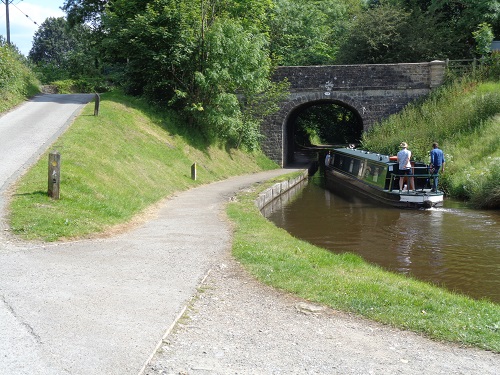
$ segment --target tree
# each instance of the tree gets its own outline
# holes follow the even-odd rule
[[[330,64],[334,62],[340,41],[352,16],[361,10],[362,1],[350,1],[328,0],[319,1],[276,0],[275,5],[270,11],[269,21],[270,27],[270,49],[273,57],[279,65],[309,65]]]
[[[478,26],[477,30],[472,33],[476,44],[476,52],[479,56],[484,57],[488,55],[491,51],[491,44],[494,37],[492,32],[491,27],[488,23],[483,23]]]
[[[99,26],[101,17],[105,10],[107,5],[112,2],[109,0],[65,0],[61,9],[67,13],[69,25],[74,26],[80,24],[90,23],[96,28]]]
[[[115,3],[113,9],[109,9],[102,19],[104,28],[109,36],[102,41],[108,62],[123,67],[124,73],[122,83],[128,92],[135,95],[146,95],[150,100],[162,105],[171,104],[182,98],[182,94],[176,96],[176,92],[191,92],[193,88],[193,72],[199,67],[201,51],[199,47],[200,20],[199,7],[195,7],[186,1],[168,0],[153,0],[148,3],[143,11],[137,13],[130,11],[131,4],[124,1]],[[183,100],[179,100],[181,107]]]
[[[44,77],[41,79],[46,82],[64,78],[76,78],[84,76],[95,75],[96,71],[95,55],[92,50],[93,46],[90,28],[85,25],[77,25],[70,29],[67,22],[63,17],[59,18],[49,18],[44,21],[36,32],[34,36],[32,48],[29,53],[28,57],[38,68],[38,70],[44,72]]]
[[[391,5],[379,5],[369,9],[358,16],[351,26],[352,32],[348,33],[348,37],[342,43],[337,60],[342,63],[394,63],[427,61],[450,56],[456,54],[451,32],[438,24],[434,18],[424,13],[420,9],[406,10],[400,7]]]
[[[277,110],[276,102],[284,92],[279,85],[272,83],[269,78],[271,67],[271,63],[266,47],[267,41],[264,35],[251,30],[246,30],[239,21],[227,18],[218,20],[211,26],[206,35],[206,52],[207,58],[203,63],[203,69],[195,73],[197,87],[196,94],[192,96],[192,107],[198,109],[197,116],[209,125],[208,131],[210,136],[229,140],[234,146],[238,147],[242,144],[249,148],[258,147],[260,123],[265,115]]]
[[[222,138],[237,146],[255,147],[259,137],[259,126],[264,116],[277,109],[277,102],[285,93],[286,84],[273,84],[270,80],[271,64],[267,35],[272,35],[273,56],[282,63],[295,64],[320,64],[334,61],[341,35],[345,31],[348,20],[361,6],[362,0],[313,0],[305,3],[298,0],[103,0],[66,0],[63,9],[67,11],[70,22],[90,22],[102,36],[102,55],[106,61],[122,72],[120,82],[129,93],[146,96],[156,103],[185,109],[193,125],[199,127],[210,139]]]
[[[411,0],[406,2],[415,7],[419,7],[424,12],[436,20],[438,24],[449,29],[452,33],[450,36],[454,43],[458,45],[459,49],[459,57],[470,57],[474,52],[474,41],[472,34],[480,24],[487,23],[493,26],[493,30],[500,34],[500,0]]]
[[[466,34],[470,34],[480,23],[487,22],[497,23],[500,15],[500,2],[497,0],[431,0],[428,6],[429,12],[438,14],[457,31],[461,31]]]
[[[259,29],[265,27],[260,21],[268,0],[243,0],[239,1],[217,0],[151,0],[141,9],[143,2],[118,0],[106,9],[101,18],[101,28],[110,36],[102,40],[108,61],[124,68],[121,82],[129,93],[145,96],[159,105],[169,105],[183,110],[192,125],[196,127],[210,140],[223,140],[234,146],[256,147],[263,113],[268,113],[271,108],[277,109],[275,104],[279,97],[280,87],[269,80],[271,70],[266,35]],[[258,12],[243,12],[244,7],[259,8]]]
[[[37,63],[41,62],[54,64],[56,66],[60,66],[64,63],[67,53],[74,49],[77,42],[72,36],[67,27],[66,20],[62,17],[58,18],[49,18],[44,21],[34,35],[33,44],[28,56],[33,62]]]

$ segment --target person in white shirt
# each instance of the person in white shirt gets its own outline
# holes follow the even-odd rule
[[[407,176],[408,182],[408,186],[411,190],[415,190],[414,181],[410,159],[411,159],[411,151],[408,150],[408,145],[405,141],[400,144],[401,150],[397,153],[397,158],[399,166],[399,173],[403,175]],[[403,176],[399,178],[400,191],[402,191],[405,177]]]

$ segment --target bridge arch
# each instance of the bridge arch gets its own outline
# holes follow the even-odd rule
[[[279,67],[273,76],[276,81],[288,80],[290,84],[290,93],[287,99],[281,103],[279,111],[265,120],[261,127],[261,132],[265,136],[261,145],[265,154],[281,166],[285,166],[292,147],[288,132],[289,123],[299,110],[305,106],[328,102],[337,103],[350,109],[362,120],[364,132],[379,121],[402,110],[406,105],[416,99],[429,94],[432,89],[441,85],[444,81],[445,69],[445,61],[433,61],[424,63],[392,64],[338,65],[331,66]]]
[[[295,148],[294,142],[295,138],[295,124],[298,117],[307,109],[314,106],[331,105],[335,105],[346,108],[349,111],[356,117],[358,123],[363,127],[363,118],[360,112],[360,106],[362,105],[352,98],[336,93],[327,97],[318,99],[315,95],[306,95],[295,99],[288,107],[283,109],[287,112],[283,123],[284,145],[284,160],[283,165],[285,166],[293,161],[293,159]]]

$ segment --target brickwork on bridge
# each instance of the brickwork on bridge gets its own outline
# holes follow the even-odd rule
[[[308,106],[321,103],[331,103],[341,105],[350,109],[362,122],[365,131],[379,121],[402,110],[407,104],[423,96],[428,95],[431,90],[443,83],[445,71],[445,61],[434,61],[423,63],[360,65],[313,66],[295,67],[279,67],[273,78],[278,81],[286,78],[290,83],[290,94],[287,101],[281,103],[281,109],[275,114],[267,118],[261,128],[266,140],[262,141],[262,147],[267,156],[282,166],[286,165],[287,156],[293,146],[291,142],[293,137],[288,128],[290,117]]]

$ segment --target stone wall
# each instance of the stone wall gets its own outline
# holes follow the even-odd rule
[[[274,76],[274,80],[282,80],[286,78],[290,83],[290,94],[287,101],[281,103],[281,110],[268,118],[261,128],[266,140],[262,144],[263,151],[273,160],[283,166],[289,147],[287,139],[287,123],[290,116],[294,111],[300,111],[300,108],[315,102],[322,103],[329,102],[347,107],[361,120],[365,131],[379,121],[402,110],[407,104],[423,96],[428,95],[431,90],[443,83],[445,70],[445,62],[438,61],[423,63],[362,65],[309,66],[301,67],[279,67]]]
[[[430,84],[430,75],[429,68],[432,63],[417,63],[413,64],[342,65],[324,66],[284,67],[278,67],[274,76],[274,80],[281,80],[287,77],[291,84],[291,91],[316,91],[319,89],[331,91],[346,90],[361,90],[368,89],[387,90],[405,88],[429,88]]]
[[[300,183],[308,178],[308,170],[304,170],[301,175],[275,184],[269,188],[260,193],[255,202],[256,206],[261,210],[272,202],[280,197],[292,189]]]

